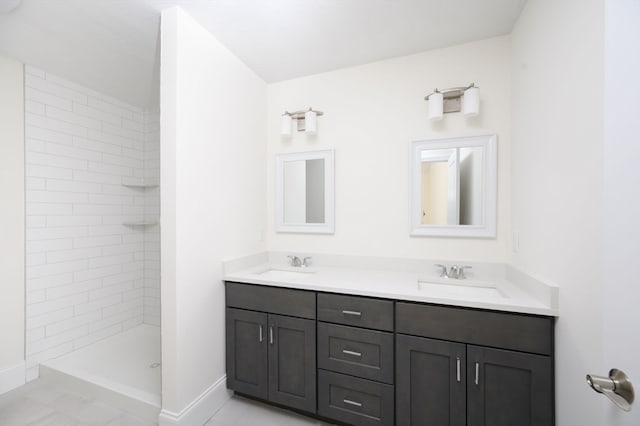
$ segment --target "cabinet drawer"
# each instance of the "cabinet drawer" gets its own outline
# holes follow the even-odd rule
[[[318,367],[325,369],[392,384],[394,380],[394,342],[392,333],[357,328],[339,325],[318,322],[317,326],[318,342]]]
[[[322,370],[318,370],[318,414],[336,420],[355,426],[392,426],[394,422],[394,390],[393,386]]]
[[[389,331],[393,331],[393,301],[374,299],[363,297],[351,296],[323,293],[318,293],[318,319],[322,321]]]
[[[230,282],[226,282],[226,303],[228,307],[232,307],[265,312],[310,319],[316,319],[316,297],[315,292],[257,285],[245,284]]]
[[[400,333],[459,342],[475,344],[519,351],[549,355],[553,354],[553,318],[547,317],[448,307],[436,305],[428,305],[399,302],[396,305],[396,332]]]

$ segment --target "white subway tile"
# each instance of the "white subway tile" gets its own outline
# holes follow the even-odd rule
[[[108,277],[112,275],[119,274],[121,271],[121,265],[117,264],[118,265],[111,265],[103,267],[95,268],[79,271],[74,273],[74,282],[83,281],[87,281],[99,278]]]
[[[30,253],[26,254],[25,262],[25,266],[28,267],[39,265],[42,265],[46,263],[46,258],[45,253]]]
[[[26,203],[26,213],[28,216],[45,215],[69,215],[73,213],[73,208],[72,204],[61,204],[39,203]]]
[[[59,191],[68,192],[95,193],[100,193],[102,189],[102,184],[98,183],[94,183],[78,181],[67,180],[51,179],[47,179],[46,184],[46,190],[49,191],[61,192]]]
[[[88,131],[87,127],[82,126],[61,120],[55,118],[49,115],[45,116],[35,115],[37,114],[25,113],[25,119],[28,126],[32,126],[39,127],[57,132],[65,133],[70,135],[86,137],[88,135]],[[47,107],[47,111],[55,107]],[[66,111],[58,109],[57,111],[65,112]]]
[[[118,215],[122,214],[122,207],[118,205],[111,205],[89,204],[73,204],[73,214],[78,215]]]
[[[43,327],[37,327],[39,328],[29,329],[31,330],[26,330],[26,340],[27,344],[36,340],[37,340],[41,339],[45,337],[45,328]]]
[[[66,250],[72,248],[72,239],[56,239],[52,240],[44,240],[26,241],[26,252],[29,253],[44,252],[60,250]]]
[[[73,317],[74,313],[73,306],[69,306],[64,308],[41,315],[37,316],[28,316],[26,319],[26,329],[32,329],[45,326],[65,319]]]
[[[31,280],[45,277],[53,275],[59,275],[64,273],[81,271],[87,269],[87,260],[78,260],[74,261],[62,262],[58,263],[34,266],[27,268],[26,273],[27,280]]]
[[[110,306],[103,308],[102,313],[103,313],[103,317],[107,317],[113,315],[132,309],[138,308],[142,308],[142,299],[135,299],[126,302]]]
[[[88,194],[69,192],[54,192],[46,191],[28,190],[26,193],[26,199],[27,203],[36,203],[40,202],[45,203],[87,203],[89,198]]]
[[[101,121],[92,118],[86,117],[79,115],[73,111],[68,111],[51,106],[46,106],[46,113],[47,117],[53,118],[53,119],[79,126],[81,126],[87,129],[100,129],[102,125]],[[88,134],[86,132],[79,136],[85,136]]]
[[[102,111],[124,118],[129,119],[133,119],[134,113],[129,109],[106,101],[92,96],[90,96],[88,100],[88,105],[98,110]]]
[[[100,194],[89,194],[89,203],[95,204],[108,205],[129,205],[133,204],[133,197],[131,196],[120,195]]]
[[[40,115],[44,115],[45,113],[45,106],[43,103],[32,100],[25,99],[25,111],[31,113]]]
[[[46,188],[46,181],[44,178],[32,177],[28,177],[28,175],[25,179],[25,186],[27,190],[45,190]]]
[[[102,224],[102,216],[48,216],[46,221],[46,225],[50,227],[78,226],[98,225]]]
[[[128,167],[139,169],[143,168],[143,160],[141,159],[131,158],[123,156],[114,155],[108,154],[102,154],[102,162],[106,164],[111,164],[119,166]]]
[[[45,227],[46,225],[46,216],[26,216],[26,227],[29,228],[34,228]]]
[[[130,253],[123,254],[108,256],[103,256],[95,258],[89,260],[89,268],[99,268],[111,265],[117,265],[121,266],[123,263],[127,263],[133,261],[133,255]]]
[[[144,277],[144,271],[140,269],[140,270],[129,271],[124,273],[115,274],[111,276],[103,278],[103,285],[108,286],[119,283],[129,281],[133,281]]]
[[[46,143],[43,141],[32,139],[26,139],[25,144],[25,150],[27,153],[34,152],[46,152]]]
[[[26,287],[27,291],[31,291],[40,289],[44,289],[52,287],[61,285],[70,284],[73,280],[73,275],[70,273],[64,273],[62,274],[45,276],[40,278],[28,278],[26,281]]]
[[[72,342],[79,337],[86,336],[88,332],[88,325],[80,326],[55,335],[50,337],[46,337],[43,339],[32,342],[28,345],[26,353],[27,357],[39,352],[55,347],[68,342]]]
[[[125,282],[119,284],[103,287],[89,292],[89,299],[92,300],[100,299],[118,294],[123,295],[127,290],[131,290],[133,287],[133,282]]]
[[[45,228],[27,229],[26,236],[27,241],[66,238],[70,238],[88,236],[88,227],[52,227],[50,228]]]
[[[90,312],[100,312],[100,309],[107,307],[121,304],[122,300],[122,294],[118,294],[110,296],[99,299],[89,301],[85,303],[78,304],[74,307],[76,316]]]
[[[143,242],[145,241],[145,235],[141,233],[131,233],[133,234],[123,235],[122,238],[122,242],[125,244],[130,244],[134,243]]]
[[[73,107],[73,112],[81,116],[86,117],[97,120],[102,122],[106,122],[117,126],[121,126],[123,121],[121,117],[117,115],[88,106],[76,103]]]
[[[51,300],[79,293],[87,292],[102,287],[102,280],[103,279],[99,278],[94,280],[78,282],[71,284],[60,286],[48,288],[46,290],[46,296],[47,300]]]
[[[38,165],[30,164],[31,159],[31,155],[27,154],[26,176],[49,178],[66,179],[71,179],[73,176],[73,170],[66,168],[53,167]]]
[[[81,159],[91,161],[101,161],[102,153],[90,150],[85,150],[75,146],[62,145],[48,142],[46,144],[46,153],[53,155]]]
[[[72,101],[68,99],[30,87],[25,87],[25,99],[40,102],[44,104],[53,106],[61,109],[68,110],[72,110]]]
[[[29,304],[44,302],[46,299],[46,295],[45,290],[36,290],[34,291],[30,291],[26,293],[26,303]]]
[[[123,205],[122,208],[122,214],[125,215],[144,215],[144,206],[127,205]]]
[[[120,146],[113,144],[101,142],[85,138],[77,137],[73,137],[73,145],[79,148],[96,151],[98,152],[111,154],[118,155],[122,154],[122,149]]]
[[[125,291],[123,295],[124,297],[124,301],[128,301],[136,299],[140,299],[144,297],[144,288],[137,288],[126,291]]]
[[[102,248],[104,256],[126,253],[144,252],[144,243],[133,243],[131,244],[122,244],[111,246],[106,246]]]
[[[127,129],[120,127],[111,125],[107,123],[102,124],[102,129],[104,133],[111,134],[123,137],[134,141],[143,142],[145,138],[144,133],[138,131]]]
[[[120,234],[130,233],[134,231],[122,225],[112,225],[106,226],[95,226],[89,228],[89,236],[100,236]],[[103,217],[103,222],[106,222],[107,215]]]
[[[134,159],[138,161],[140,165],[139,167],[144,167],[144,164],[145,154],[143,150],[134,149],[126,148],[122,148],[122,156]]]
[[[77,92],[92,96],[100,96],[102,95],[98,92],[83,85],[79,84],[58,76],[54,75],[50,73],[47,73],[46,80],[49,82],[54,83],[73,90]]]
[[[144,134],[145,130],[146,130],[145,125],[143,122],[124,119],[122,121],[122,127],[125,129],[133,130],[141,133]]]
[[[77,181],[90,182],[100,183],[117,184],[121,184],[121,179],[122,179],[119,175],[107,174],[91,172],[74,170],[72,175],[73,179]]]
[[[66,157],[62,157],[45,153],[27,152],[26,159],[27,163],[32,166],[36,165],[52,167],[57,167],[80,170],[87,170],[88,162],[84,160]],[[57,176],[43,176],[46,177],[59,177]]]
[[[113,144],[122,147],[133,148],[135,145],[135,141],[126,137],[121,136],[112,134],[104,133],[102,131],[91,129],[89,129],[88,134],[88,139],[97,141],[105,143]]]
[[[64,250],[46,253],[46,259],[49,264],[74,260],[85,259],[89,259],[101,256],[102,252],[102,248],[97,247],[95,248],[84,248],[78,249]]]
[[[35,354],[27,356],[26,368],[31,368],[35,367],[37,370],[37,365],[49,359],[56,358],[60,356],[73,350],[74,347],[72,342],[68,342],[61,345],[54,347],[42,352]]]
[[[73,90],[51,81],[29,75],[25,75],[25,86],[35,89],[72,101],[87,104],[87,95],[79,91]]]
[[[83,303],[88,300],[88,295],[84,293],[74,295],[53,300],[48,300],[40,303],[30,304],[26,306],[27,317],[36,316],[66,308],[67,307]]]
[[[114,325],[115,324],[121,324],[125,321],[132,318],[137,314],[137,310],[131,310],[115,315],[114,315],[93,323],[89,325],[89,332],[92,333],[106,328]]]
[[[74,136],[68,134],[62,133],[39,127],[32,126],[27,121],[27,125],[25,129],[25,138],[30,139],[37,140],[45,142],[50,142],[68,146],[72,145]]]
[[[109,235],[107,236],[96,236],[80,238],[74,238],[73,243],[74,248],[95,247],[99,247],[113,245],[122,243],[122,235]]]
[[[66,330],[74,329],[93,322],[100,320],[102,316],[100,310],[89,312],[83,314],[75,315],[74,317],[45,326],[45,333],[46,337],[50,337],[68,331]]]
[[[88,170],[94,172],[116,175],[121,176],[133,176],[133,168],[131,167],[120,166],[116,165],[99,163],[95,162],[88,162]]]

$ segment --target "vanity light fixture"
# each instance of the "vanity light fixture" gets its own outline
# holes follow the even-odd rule
[[[444,113],[457,112],[462,111],[466,116],[471,117],[479,114],[480,99],[479,98],[479,89],[473,82],[469,86],[450,88],[442,90],[436,89],[430,94],[423,98],[428,101],[429,115],[429,120],[436,121],[442,119]]]
[[[317,117],[323,115],[323,112],[315,110],[310,107],[308,110],[302,110],[291,112],[286,111],[282,114],[281,123],[281,136],[291,136],[292,121],[296,119],[297,125],[297,131],[304,131],[311,136],[317,133]]]

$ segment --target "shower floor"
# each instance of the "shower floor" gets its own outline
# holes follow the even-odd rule
[[[156,416],[161,404],[160,331],[159,327],[144,324],[100,341],[58,358],[46,362],[40,365],[40,375],[59,381],[66,381],[68,385],[83,388],[78,390],[101,392],[102,396],[109,394],[128,408],[140,414],[141,410]]]

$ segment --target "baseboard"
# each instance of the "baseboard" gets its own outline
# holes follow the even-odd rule
[[[19,364],[0,370],[0,395],[16,388],[25,384],[26,382],[25,377],[25,362],[21,361]]]
[[[231,396],[231,392],[226,389],[226,376],[223,376],[178,413],[172,412],[168,410],[161,410],[159,418],[159,426],[185,426],[202,425],[214,415]]]

